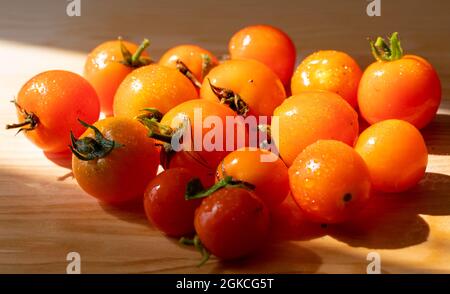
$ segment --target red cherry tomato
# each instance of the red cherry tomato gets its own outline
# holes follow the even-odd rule
[[[180,237],[188,235],[194,232],[194,217],[195,209],[201,204],[201,199],[185,200],[185,194],[187,185],[194,177],[188,169],[179,168],[175,168],[164,171],[154,178],[148,185],[144,197],[144,207],[148,218],[151,223],[160,230],[169,236]]]
[[[269,233],[269,214],[268,210],[260,198],[250,191],[243,188],[224,188],[215,192],[211,195],[203,200],[196,212],[194,222],[196,231],[203,245],[214,255],[222,259],[235,259],[243,257],[253,253],[263,245]]]

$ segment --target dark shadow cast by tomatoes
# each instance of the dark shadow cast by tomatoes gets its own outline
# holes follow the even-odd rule
[[[322,263],[322,258],[312,251],[296,244],[292,242],[282,241],[284,242],[269,242],[259,251],[248,257],[231,261],[219,261],[213,271],[218,272],[248,273],[313,273],[317,272]]]
[[[422,130],[422,132],[430,154],[441,155],[450,155],[450,144],[447,143],[450,142],[450,115],[438,114],[430,124]]]
[[[56,153],[43,152],[43,153],[47,159],[51,161],[55,164],[59,166],[64,168],[71,169],[72,167],[72,154],[70,150],[68,149],[67,151]]]
[[[424,179],[415,187],[409,191],[402,194],[404,201],[403,205],[405,210],[419,214],[428,215],[443,216],[450,215],[450,176],[437,173],[426,173]]]
[[[450,215],[450,196],[447,191],[450,191],[450,176],[433,173],[427,173],[422,181],[414,188],[404,193],[392,194],[374,193],[370,202],[363,212],[354,219],[345,224],[333,225],[329,225],[329,232],[331,236],[352,246],[379,249],[394,249],[407,247],[419,244],[426,241],[430,232],[430,228],[427,222],[418,214],[427,215]]]
[[[132,223],[139,224],[145,226],[150,226],[146,216],[144,209],[142,200],[139,199],[135,201],[123,204],[117,205],[113,205],[98,201],[100,207],[107,213],[121,220]]]

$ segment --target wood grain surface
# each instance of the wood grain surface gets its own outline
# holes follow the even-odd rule
[[[200,257],[193,250],[181,247],[176,240],[166,238],[148,224],[141,207],[114,208],[100,204],[83,192],[71,176],[66,158],[44,154],[23,137],[0,128],[0,273],[66,273],[66,254],[73,251],[81,254],[81,272],[87,273],[366,273],[368,252],[377,252],[381,257],[382,272],[387,273],[450,273],[450,40],[449,1],[390,1],[382,0],[382,17],[369,18],[365,13],[367,0],[263,1],[180,1],[136,1],[82,0],[82,16],[69,18],[65,12],[67,1],[8,1],[0,0],[0,125],[15,121],[14,107],[9,102],[17,93],[23,83],[35,74],[48,69],[66,69],[81,73],[86,53],[98,43],[121,35],[136,41],[148,36],[152,40],[151,55],[156,58],[173,45],[184,43],[197,43],[219,54],[226,52],[228,38],[238,29],[246,24],[267,23],[281,27],[291,35],[297,46],[299,59],[318,49],[342,49],[356,58],[363,67],[371,62],[366,37],[400,31],[405,50],[425,56],[436,68],[441,78],[443,89],[443,101],[437,118],[423,131],[430,153],[426,177],[417,187],[402,195],[383,195],[375,198],[364,216],[349,224],[322,228],[316,225],[300,223],[286,204],[274,216],[273,240],[260,254],[239,262],[225,263],[213,258],[203,267],[196,267]]]

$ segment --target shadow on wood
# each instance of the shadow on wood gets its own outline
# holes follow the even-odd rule
[[[441,155],[450,155],[450,144],[446,143],[450,141],[450,115],[438,114],[432,122],[426,127],[422,131],[425,140],[430,154]]]
[[[429,224],[418,214],[429,215],[450,215],[450,196],[447,191],[450,191],[450,177],[446,175],[434,173],[427,173],[424,179],[414,188],[408,192],[397,194],[390,194],[374,193],[371,201],[368,206],[362,213],[349,223],[329,227],[331,236],[352,246],[379,249],[392,249],[408,247],[419,244],[427,240],[430,231]]]

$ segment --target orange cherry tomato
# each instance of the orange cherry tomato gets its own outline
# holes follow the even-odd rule
[[[245,144],[247,136],[245,129],[238,120],[234,127],[227,127],[227,118],[234,118],[236,114],[229,108],[224,105],[214,102],[202,99],[193,99],[185,102],[173,108],[165,114],[161,121],[161,125],[169,126],[174,130],[180,128],[187,118],[190,123],[191,129],[192,145],[189,150],[179,151],[177,152],[194,152],[192,160],[187,161],[185,166],[177,165],[179,167],[185,167],[189,168],[193,160],[204,166],[209,170],[215,170],[222,159],[229,153],[238,148],[238,136],[242,136],[241,142]],[[218,119],[219,125],[212,124],[208,125],[207,120],[214,117]],[[233,142],[226,140],[233,137]],[[227,142],[232,145],[227,147]]]
[[[74,154],[72,158],[72,167],[73,173],[78,183],[83,190],[101,201],[112,204],[119,204],[142,198],[148,183],[156,174],[159,163],[159,154],[153,139],[148,137],[148,130],[135,119],[111,117],[99,121],[89,128],[78,140],[74,140],[71,147]]]
[[[287,196],[289,192],[288,170],[285,164],[279,157],[267,150],[252,148],[243,148],[228,154],[219,165],[217,169],[217,180],[221,180],[226,176],[230,176],[234,179],[249,183],[255,186],[255,193],[265,202],[266,206],[270,209],[274,208],[280,204]]]
[[[362,132],[356,143],[355,149],[362,157],[365,161],[369,169],[372,183],[374,189],[384,192],[402,192],[414,186],[423,178],[427,164],[428,158],[427,148],[421,133],[411,124],[405,121],[391,119],[374,124]]]
[[[19,123],[15,124],[7,125],[7,129],[16,128],[25,133],[26,137],[36,145],[43,150],[50,153],[55,153],[67,151],[70,143],[69,131],[72,131],[77,136],[81,135],[85,129],[77,120],[78,118],[90,123],[94,122],[99,118],[100,107],[98,97],[94,89],[85,79],[78,75],[67,71],[57,70],[53,70],[38,74],[27,82],[21,89],[17,97],[16,104]]]
[[[164,114],[177,105],[188,100],[198,98],[198,92],[188,78],[175,69],[155,64],[152,64],[147,66],[141,67],[135,70],[126,77],[117,90],[114,100],[114,116],[134,117],[140,115],[145,108],[155,108]]]
[[[257,249],[261,248],[269,233],[269,212],[262,200],[251,191],[243,188],[222,188],[203,200],[201,204],[196,211],[194,221],[195,229],[201,242],[206,249],[216,256],[222,259],[237,259],[254,253]]]
[[[228,105],[239,114],[244,115],[266,116],[270,117],[276,107],[282,103],[286,96],[282,83],[272,70],[260,62],[253,60],[229,60],[214,68],[210,72],[206,77],[201,88],[200,97],[212,101],[220,101]],[[235,101],[240,100],[246,105],[243,106]],[[234,99],[236,94],[241,99]]]
[[[118,87],[128,74],[132,72],[137,67],[148,64],[149,61],[147,53],[143,51],[147,44],[143,46],[136,56],[134,64],[131,60],[125,60],[122,49],[122,45],[127,49],[130,54],[135,54],[138,49],[138,45],[126,41],[115,40],[102,43],[89,54],[85,63],[84,70],[84,76],[91,84],[95,89],[100,99],[101,111],[108,116],[113,114],[113,99]]]
[[[218,63],[218,59],[209,51],[198,46],[194,45],[181,45],[173,48],[164,53],[160,60],[159,59],[159,64],[173,68],[177,69],[184,64],[187,68],[194,76],[197,81],[201,83],[208,72],[211,68],[215,67]]]
[[[266,25],[256,25],[247,27],[234,34],[229,42],[229,51],[231,59],[254,59],[265,64],[275,72],[285,86],[288,87],[294,69],[296,57],[296,49],[294,44],[288,35],[279,29]]]
[[[357,106],[357,94],[359,82],[362,76],[362,72],[359,66],[354,59],[344,52],[330,50],[316,52],[305,58],[297,68],[292,78],[291,85],[292,94],[294,95],[306,90],[325,90],[339,94],[343,98],[355,109]]]
[[[359,154],[351,147],[341,142],[332,140],[320,140],[315,143],[305,148],[303,152],[298,155],[293,164],[289,169],[289,173],[290,185],[293,196],[298,205],[305,211],[312,221],[326,223],[337,223],[345,221],[349,219],[363,208],[370,196],[370,178],[369,171],[365,163]]]
[[[420,57],[412,55],[404,55],[399,43],[397,34],[395,32],[391,38],[394,47],[389,47],[381,38],[377,41],[377,45],[372,43],[374,55],[379,60],[372,64],[365,70],[360,83],[358,93],[358,102],[361,115],[371,124],[388,119],[399,119],[407,121],[411,123],[419,129],[425,127],[434,117],[438,109],[441,99],[441,84],[438,75],[433,67],[424,59]],[[378,47],[379,43],[383,43],[389,48],[389,52],[380,53]]]
[[[358,135],[358,116],[354,109],[343,99],[337,94],[325,91],[306,91],[285,100],[274,112],[274,116],[278,117],[278,125],[272,120],[272,128],[271,132],[283,160],[287,166],[291,165],[297,155],[307,146],[320,139],[330,139],[342,141],[352,147]]]
[[[149,221],[156,227],[167,235],[175,237],[180,237],[194,233],[194,216],[196,208],[200,205],[202,199],[185,200],[185,194],[187,185],[193,177],[192,173],[187,169],[179,168],[175,168],[164,171],[151,180],[147,187],[144,198],[144,207]]]

